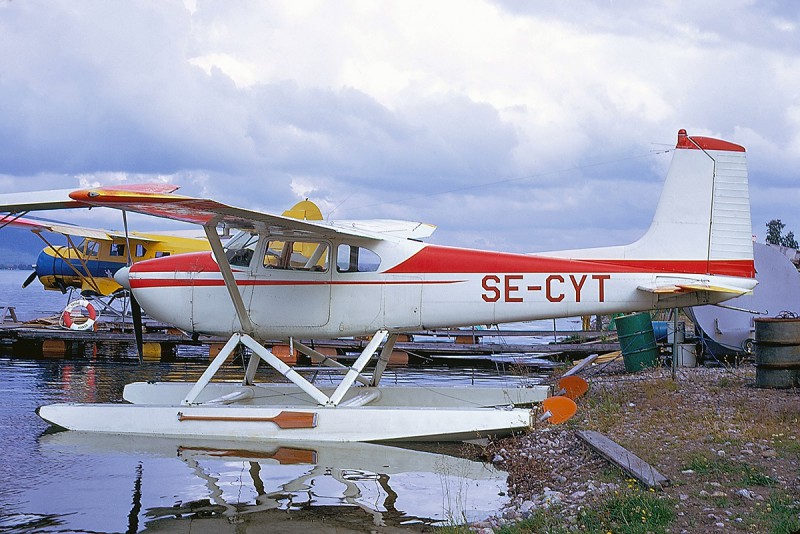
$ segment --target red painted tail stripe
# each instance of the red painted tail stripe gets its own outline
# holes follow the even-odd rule
[[[411,257],[385,272],[392,274],[465,273],[620,273],[628,272],[635,273],[644,272],[710,274],[754,278],[755,272],[753,260],[613,260],[578,260],[521,254],[515,254],[463,249],[429,245]]]

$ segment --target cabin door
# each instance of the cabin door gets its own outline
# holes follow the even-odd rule
[[[264,253],[258,255],[258,259],[252,263],[251,296],[248,303],[252,320],[257,325],[268,327],[317,327],[327,325],[330,315],[331,279],[330,244],[326,242],[316,242],[274,238],[267,240],[264,246],[258,249]]]

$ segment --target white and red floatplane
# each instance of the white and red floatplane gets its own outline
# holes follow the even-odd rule
[[[461,439],[503,434],[530,427],[534,411],[518,406],[546,400],[548,388],[429,388],[380,386],[397,335],[403,331],[692,306],[720,302],[751,291],[755,286],[745,148],[716,138],[692,137],[681,130],[652,226],[642,238],[630,245],[536,254],[512,254],[439,246],[420,242],[435,230],[432,225],[392,220],[348,221],[306,221],[229,206],[212,200],[181,196],[159,190],[159,186],[101,187],[71,192],[63,202],[51,201],[47,207],[104,206],[199,224],[204,228],[213,251],[142,261],[120,271],[116,277],[150,316],[190,332],[230,336],[230,340],[197,382],[134,383],[127,385],[123,395],[128,404],[57,404],[40,407],[39,416],[61,427],[83,431],[253,439],[353,441]],[[336,388],[317,387],[284,363],[258,341],[269,339],[309,339],[372,335],[372,339],[356,361],[347,368],[295,340],[294,346],[316,361],[341,368],[342,377]],[[253,352],[240,383],[211,381],[215,373],[240,343]],[[281,372],[291,384],[255,384],[254,377],[261,361]],[[20,201],[19,194],[13,203],[0,198],[0,212],[37,209],[37,200]],[[222,224],[242,230],[223,247],[215,229]],[[547,407],[555,418],[565,417],[558,403]],[[364,372],[371,361],[376,363],[371,373]]]

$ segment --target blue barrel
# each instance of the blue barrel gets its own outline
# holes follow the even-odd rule
[[[616,317],[616,324],[620,346],[626,371],[635,372],[648,367],[656,366],[658,352],[651,319],[648,313],[643,312]]]
[[[652,321],[653,330],[657,342],[666,342],[668,339],[668,335],[669,331],[668,327],[669,321]]]
[[[655,338],[658,343],[673,343],[675,326],[673,321],[652,321]],[[680,321],[677,326],[678,337],[677,341],[679,344],[684,343],[685,337],[685,322]]]

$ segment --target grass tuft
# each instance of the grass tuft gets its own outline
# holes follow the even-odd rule
[[[593,532],[611,532],[623,534],[665,533],[669,525],[673,520],[675,515],[671,499],[634,487],[626,491],[622,491],[599,503],[594,509],[584,511],[579,517],[579,524],[582,530]]]
[[[785,494],[776,494],[768,498],[764,506],[755,515],[761,517],[754,517],[760,525],[766,527],[764,531],[773,534],[795,534],[800,531],[800,501]]]
[[[690,461],[686,468],[691,469],[698,475],[702,477],[719,477],[727,481],[729,485],[761,486],[768,487],[775,485],[775,480],[762,472],[757,467],[739,462],[721,458],[716,458],[710,459],[704,456],[695,456]]]

